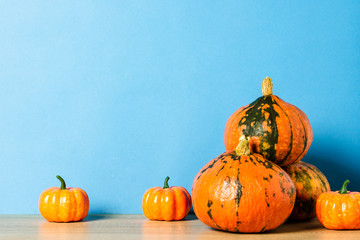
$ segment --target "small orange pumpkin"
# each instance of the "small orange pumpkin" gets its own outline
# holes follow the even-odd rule
[[[342,188],[337,192],[330,192],[322,193],[317,200],[316,207],[316,211],[317,217],[321,224],[325,227],[329,229],[360,229],[360,192],[351,192],[347,191],[347,186],[350,180],[346,180],[343,184]]]
[[[170,177],[166,177],[163,188],[159,187],[155,187],[147,190],[143,197],[142,206],[144,214],[148,219],[153,220],[163,220],[167,221],[176,220],[180,220],[184,218],[188,213],[191,207],[191,199],[190,195],[186,189],[182,187],[177,186],[169,187],[168,182]]]
[[[83,190],[79,188],[66,188],[65,180],[58,175],[56,177],[61,181],[61,187],[52,187],[47,189],[41,193],[39,200],[39,209],[42,216],[47,220],[51,222],[67,222],[78,221],[82,220],[87,216],[89,208],[89,199],[87,193]]]

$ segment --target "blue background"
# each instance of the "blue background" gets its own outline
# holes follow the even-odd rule
[[[314,134],[313,144],[304,160],[314,164],[327,175],[333,190],[338,189],[346,178],[350,178],[349,190],[360,190],[360,129],[359,125],[360,107],[360,1],[354,1],[243,1],[15,1],[0,1],[0,14],[0,213],[23,214],[39,213],[37,204],[40,193],[48,187],[59,185],[56,174],[63,176],[69,186],[83,188],[88,192],[91,202],[90,213],[141,213],[141,199],[146,189],[162,185],[165,177],[170,176],[170,184],[185,186],[190,192],[193,179],[201,167],[224,151],[223,132],[227,118],[238,108],[251,102],[261,95],[261,80],[268,75],[274,81],[274,94],[304,110],[310,120]]]

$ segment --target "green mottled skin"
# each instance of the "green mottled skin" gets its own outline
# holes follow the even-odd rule
[[[248,110],[245,109],[246,113],[244,117],[239,121],[239,125],[245,125],[246,127],[243,131],[243,135],[247,136],[256,136],[261,137],[260,148],[260,154],[267,158],[267,159],[271,160],[276,158],[276,151],[274,147],[268,148],[264,147],[264,143],[270,143],[273,147],[278,141],[278,134],[277,127],[275,123],[276,118],[279,117],[278,113],[273,109],[273,104],[277,104],[272,100],[271,96],[267,96],[263,97],[260,97],[257,99],[247,107]],[[269,113],[269,119],[265,119],[265,115],[259,111],[264,104],[268,104],[270,106],[264,111]],[[266,120],[269,126],[273,126],[273,130],[271,134],[263,128],[263,122]],[[266,137],[264,134],[266,131]],[[250,125],[253,124],[253,126]]]
[[[328,182],[325,176],[315,166],[308,163],[302,162],[286,167],[285,169],[295,184],[297,191],[297,195],[294,208],[292,213],[290,217],[293,220],[303,220],[310,219],[316,216],[316,201],[319,195],[323,192],[330,191],[330,187]]]

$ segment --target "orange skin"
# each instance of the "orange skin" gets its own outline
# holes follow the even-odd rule
[[[39,209],[42,216],[47,220],[51,222],[70,222],[83,220],[87,216],[89,208],[89,200],[88,196],[85,191],[79,188],[70,188],[62,189],[58,187],[51,187],[42,192],[39,199]]]
[[[360,229],[360,192],[350,192],[346,190],[346,182],[344,182],[346,193],[342,194],[338,192],[327,192],[320,195],[317,201],[316,206],[316,211],[317,217],[320,222],[325,228],[330,229],[354,229]]]
[[[286,172],[275,164],[265,159],[260,154],[253,154],[246,156],[239,156],[233,152],[227,152],[222,154],[205,165],[195,177],[192,190],[193,208],[197,216],[202,222],[211,227],[220,230],[234,232],[253,233],[266,231],[274,229],[282,224],[291,214],[295,201],[295,186]]]
[[[261,154],[267,159],[281,166],[286,166],[300,161],[306,154],[313,140],[313,132],[309,121],[305,113],[295,106],[284,101],[277,96],[270,94],[259,98],[254,102],[235,111],[228,119],[225,127],[224,138],[225,147],[227,151],[234,151],[238,144],[240,135],[244,135],[251,138],[250,143],[252,152]],[[260,114],[257,116],[254,115],[254,111]],[[275,154],[270,153],[274,150]]]
[[[300,162],[288,166],[285,170],[289,175],[293,181],[295,185],[296,189],[296,200],[294,208],[292,213],[290,217],[293,220],[303,220],[312,218],[316,216],[316,202],[321,193],[331,191],[330,186],[328,181],[324,174],[316,167],[314,165],[300,161]]]
[[[166,184],[169,179],[168,176],[165,180],[164,188],[158,187],[151,188],[146,191],[143,197],[142,206],[144,214],[148,219],[153,220],[166,220],[164,221],[180,220],[187,216],[190,210],[191,206],[191,199],[190,195],[185,188],[177,186],[170,187]]]

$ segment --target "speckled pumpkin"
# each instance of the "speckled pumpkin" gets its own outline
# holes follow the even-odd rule
[[[222,154],[205,165],[196,176],[193,182],[192,192],[193,208],[196,215],[201,221],[212,228],[226,231],[235,232],[253,233],[266,231],[274,229],[282,224],[290,215],[294,205],[296,192],[294,184],[286,172],[280,167],[264,158],[259,154],[250,154],[249,143],[244,137],[240,142],[236,151],[228,152]]]
[[[302,161],[295,164],[289,166],[285,168],[286,171],[294,182],[296,189],[296,199],[294,208],[292,213],[290,217],[293,220],[301,220],[310,219],[316,216],[316,202],[321,193],[331,191],[330,186],[328,181],[324,174],[316,167],[313,165]]]
[[[267,159],[281,166],[286,166],[300,161],[306,154],[313,140],[313,135],[310,123],[305,113],[295,106],[282,100],[277,96],[272,94],[272,80],[268,77],[263,80],[263,95],[250,104],[239,109],[234,113],[230,117],[227,121],[224,135],[225,147],[227,151],[231,151],[235,149],[239,141],[239,136],[244,135],[251,138],[250,141],[251,149],[254,153],[258,153],[262,155]]]

